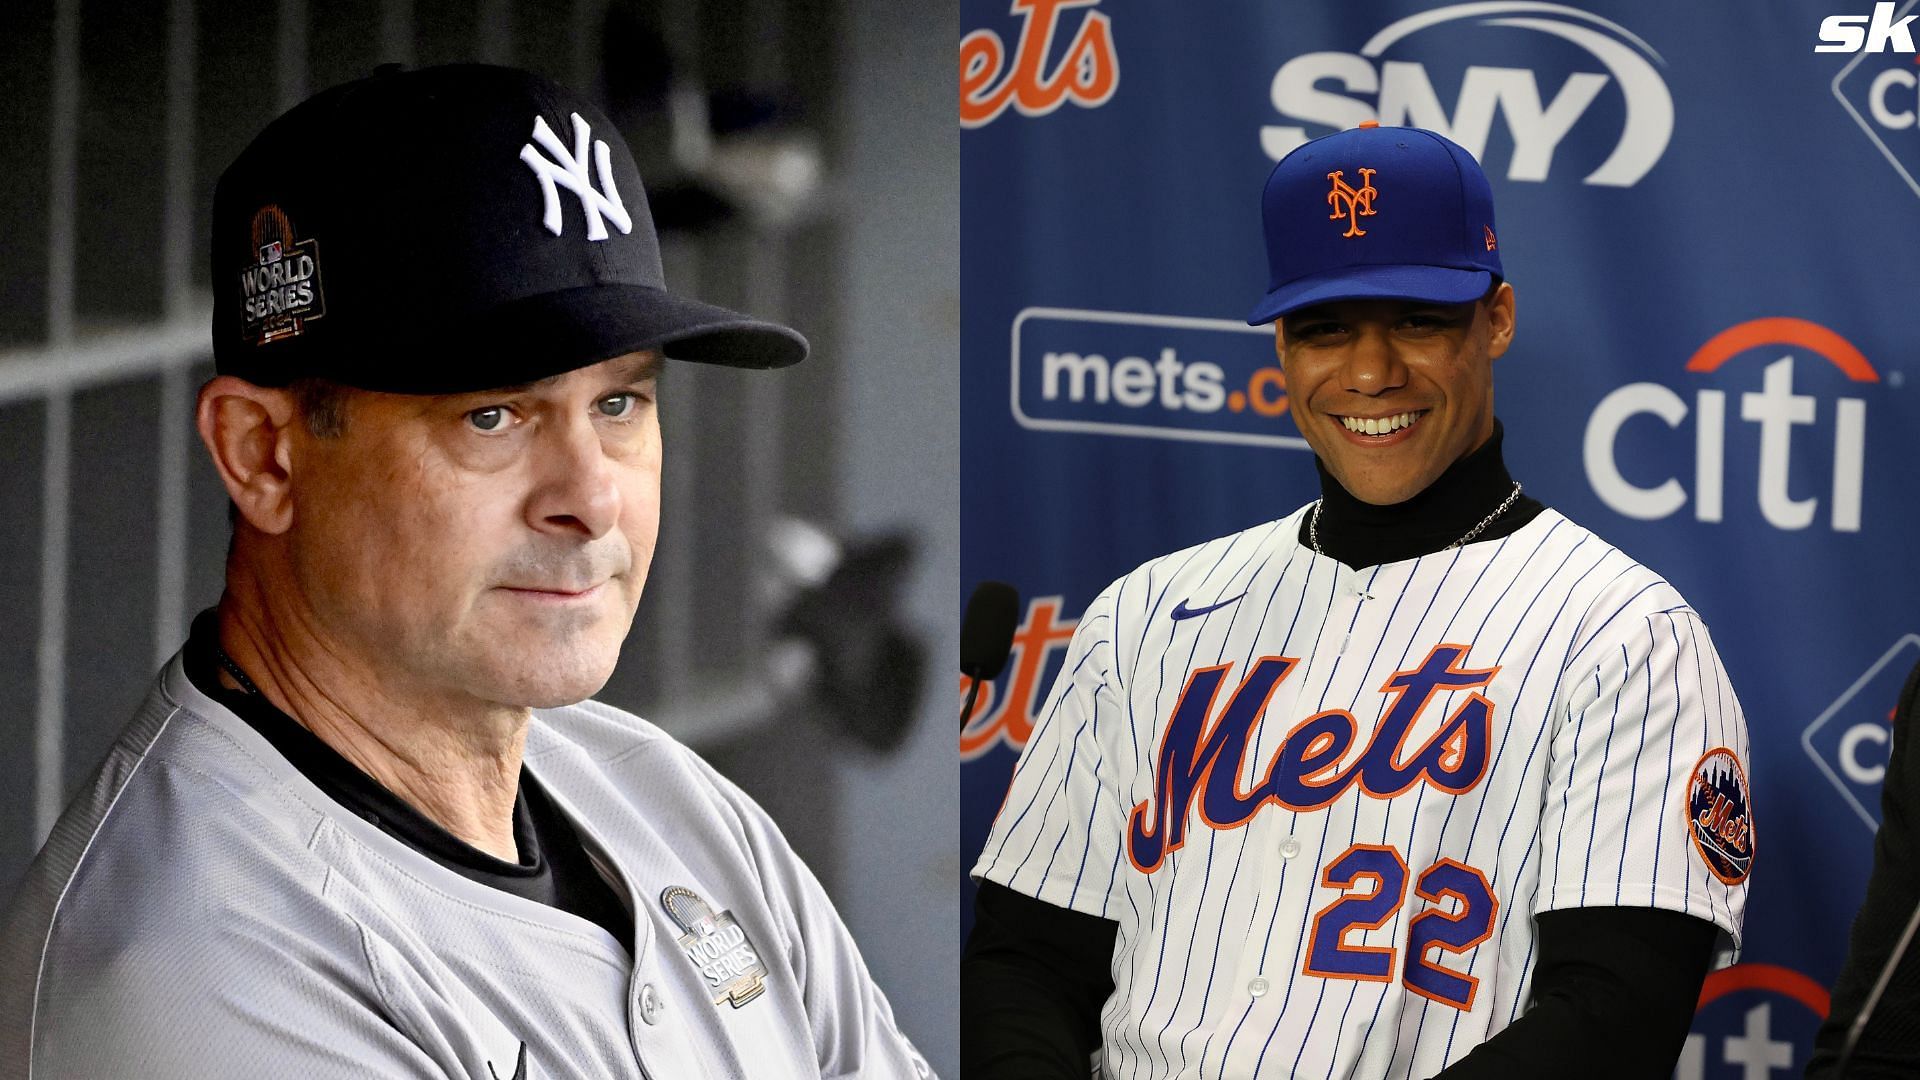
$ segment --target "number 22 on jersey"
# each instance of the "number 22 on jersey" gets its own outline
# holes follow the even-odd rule
[[[1390,922],[1404,903],[1409,871],[1399,852],[1389,845],[1355,844],[1325,866],[1322,885],[1347,890],[1370,886],[1370,892],[1345,894],[1318,912],[1312,923],[1303,973],[1322,977],[1387,982],[1395,976],[1396,950],[1390,946],[1365,946],[1346,943],[1348,933],[1376,929]],[[1413,886],[1417,896],[1433,905],[1415,915],[1408,925],[1407,943],[1400,975],[1409,990],[1435,1002],[1470,1011],[1479,980],[1450,970],[1427,958],[1430,951],[1462,954],[1490,938],[1499,904],[1484,876],[1478,870],[1446,857],[1421,872]],[[1442,905],[1451,897],[1459,906],[1451,914]]]

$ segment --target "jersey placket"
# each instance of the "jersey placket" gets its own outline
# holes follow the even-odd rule
[[[1239,1033],[1228,1049],[1239,1063],[1253,1038],[1255,1055],[1278,1016],[1283,990],[1298,959],[1297,942],[1286,941],[1296,930],[1276,913],[1295,910],[1312,895],[1319,869],[1309,865],[1319,845],[1325,810],[1297,813],[1278,806],[1266,806],[1248,824],[1250,850],[1260,853],[1259,894],[1253,904],[1253,921],[1236,967],[1234,987],[1222,1040]],[[1281,750],[1288,731],[1324,707],[1328,684],[1338,668],[1365,593],[1363,586],[1371,571],[1357,571],[1327,556],[1316,554],[1303,597],[1300,624],[1293,628],[1290,641],[1262,643],[1261,652],[1297,656],[1300,668],[1280,686],[1259,726],[1251,754],[1256,778],[1263,777]],[[1243,1057],[1249,1067],[1254,1057]]]
[[[627,906],[635,922],[634,947],[626,1001],[629,1043],[641,1076],[647,1080],[662,1080],[669,1077],[704,1077],[709,1075],[692,1045],[683,1014],[695,1003],[677,998],[667,991],[675,984],[661,966],[679,961],[677,944],[662,944],[651,919],[641,913],[633,876],[622,867],[612,848],[592,832],[592,827],[576,814],[573,819],[590,861]]]
[[[1290,1063],[1298,1047],[1276,1029],[1286,1015],[1319,991],[1316,978],[1300,974],[1306,938],[1292,913],[1317,911],[1331,900],[1320,886],[1321,866],[1347,846],[1346,827],[1333,837],[1327,829],[1354,822],[1351,789],[1329,806],[1301,813],[1271,806],[1251,825],[1262,830],[1258,849],[1279,857],[1266,859],[1262,893],[1256,909],[1256,923],[1241,962],[1238,982],[1245,1020],[1233,1020],[1241,1029],[1230,1050],[1234,1069],[1251,1069],[1265,1050],[1267,1067],[1286,1042],[1282,1065]],[[1285,711],[1274,711],[1261,726],[1261,769],[1279,753],[1286,734],[1310,716],[1330,709],[1351,709],[1356,715],[1357,738],[1341,763],[1349,768],[1364,750],[1378,723],[1366,679],[1382,634],[1394,581],[1382,576],[1380,567],[1357,569],[1316,554],[1317,572],[1332,571],[1329,585],[1306,596],[1303,603],[1319,603],[1324,614],[1310,639],[1296,631],[1295,639],[1313,643],[1302,659],[1302,672]]]

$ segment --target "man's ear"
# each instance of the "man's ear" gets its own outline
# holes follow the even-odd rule
[[[291,471],[291,426],[298,421],[298,410],[291,391],[259,386],[230,375],[218,375],[206,383],[199,392],[196,415],[197,429],[239,514],[253,527],[270,535],[284,532],[292,524]]]
[[[1515,327],[1515,312],[1514,291],[1510,283],[1502,282],[1487,300],[1490,330],[1489,351],[1490,358],[1499,358],[1511,345]]]

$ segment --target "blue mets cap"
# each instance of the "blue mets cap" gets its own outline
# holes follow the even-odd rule
[[[1432,132],[1415,128],[1379,126],[1372,122],[1307,142],[1278,161],[1266,183],[1261,204],[1270,273],[1268,291],[1246,321],[1257,326],[1309,305],[1349,299],[1406,299],[1440,303],[1463,303],[1480,298],[1503,273],[1497,248],[1491,190],[1485,174],[1467,150]]]

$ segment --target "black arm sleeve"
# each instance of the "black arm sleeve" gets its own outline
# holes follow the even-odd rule
[[[1668,1080],[1680,1055],[1711,960],[1719,928],[1704,920],[1672,911],[1649,908],[1593,907],[1546,912],[1538,917],[1539,958],[1533,978],[1534,1004],[1513,1023],[1438,1075],[1443,1080],[1552,1076],[1564,1080]]]
[[[1055,906],[984,880],[975,899],[975,924],[964,951],[961,966],[961,1077],[969,1080],[1088,1080],[1091,1058],[1100,1046],[1099,1012],[1114,988],[1110,968],[1118,926],[1112,921]]]
[[[1876,835],[1872,870],[1863,902],[1853,922],[1847,956],[1832,992],[1830,1014],[1818,1033],[1806,1077],[1813,1080],[1834,1076],[1844,1040],[1920,899],[1920,872],[1914,849],[1912,801],[1920,790],[1920,758],[1907,745],[1915,726],[1920,688],[1920,665],[1908,675],[1895,712],[1891,755],[1882,790],[1882,823]],[[1920,1075],[1920,942],[1910,943],[1864,1031],[1847,1073],[1849,1080]]]

